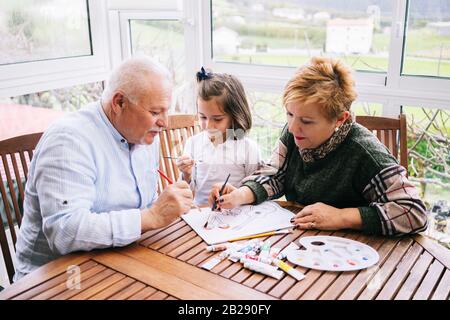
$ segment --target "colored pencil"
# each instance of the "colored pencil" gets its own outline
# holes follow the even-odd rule
[[[168,177],[159,169],[157,169],[158,173],[165,179],[170,183],[168,184],[173,184],[173,181]]]
[[[251,239],[255,238],[268,236],[280,234],[284,234],[291,233],[292,231],[288,229],[282,229],[284,230],[280,230],[263,233],[252,235],[240,237],[228,240],[228,242],[238,241],[242,240]]]

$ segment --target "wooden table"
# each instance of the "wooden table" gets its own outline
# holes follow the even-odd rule
[[[278,299],[433,299],[448,300],[450,289],[450,251],[420,235],[402,238],[387,238],[367,236],[356,232],[325,232],[296,230],[292,234],[278,235],[270,237],[273,246],[284,247],[304,236],[319,235],[335,235],[364,242],[378,251],[380,259],[376,267],[360,271],[348,272],[326,272],[296,267],[306,274],[306,278],[298,282],[287,274],[278,280],[244,269],[241,263],[224,260],[210,271],[199,268],[203,263],[219,253],[205,252],[205,242],[181,219],[165,228],[144,233],[138,242],[127,247],[116,249],[98,250],[86,253],[75,253],[60,258],[43,266],[0,293],[0,299],[185,299],[257,299],[261,300]],[[73,282],[73,273],[67,272],[74,266],[79,267],[79,289],[70,287]],[[298,208],[291,206],[287,208],[296,212]]]

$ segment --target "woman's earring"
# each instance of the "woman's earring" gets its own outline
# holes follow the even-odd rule
[[[338,132],[339,128],[339,126],[335,128],[334,131],[337,132]]]

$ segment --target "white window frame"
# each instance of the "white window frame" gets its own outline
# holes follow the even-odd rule
[[[411,105],[415,106],[422,105],[428,108],[437,108],[450,109],[450,79],[442,78],[435,78],[424,76],[409,76],[400,74],[403,52],[403,39],[406,23],[407,0],[393,0],[393,10],[388,69],[386,73],[378,73],[363,71],[354,71],[356,87],[360,101],[377,102],[383,103],[383,115],[394,116],[400,114],[400,105]],[[237,75],[247,88],[266,92],[281,93],[285,84],[297,68],[289,67],[268,66],[214,61],[212,57],[211,6],[211,0],[201,1],[197,16],[201,21],[202,35],[201,33],[204,65],[218,72],[225,72]]]
[[[88,0],[92,51],[92,55],[86,56],[62,58],[11,64],[0,66],[0,97],[10,97],[47,90],[71,86],[79,84],[100,81],[105,79],[110,70],[110,60],[108,50],[107,35],[107,21],[105,0]]]
[[[194,17],[199,4],[197,0],[184,0],[183,10],[177,9],[171,10],[139,9],[133,9],[109,10],[110,41],[112,56],[112,62],[113,66],[117,66],[123,60],[132,55],[130,33],[130,20],[159,20],[178,21],[184,25],[184,42],[186,60],[185,71],[188,76],[193,76],[196,70],[201,63],[202,59],[200,47],[200,39],[198,35],[200,32],[198,24]]]

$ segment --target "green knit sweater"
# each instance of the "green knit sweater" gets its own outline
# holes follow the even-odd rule
[[[368,195],[363,191],[367,190],[373,180],[384,169],[390,167],[398,167],[398,163],[388,150],[369,130],[354,122],[347,136],[339,146],[321,159],[306,163],[302,160],[299,150],[295,144],[293,135],[285,127],[279,140],[285,147],[285,157],[275,173],[269,177],[262,178],[256,173],[242,184],[248,187],[254,192],[257,204],[269,199],[275,199],[285,194],[287,201],[295,201],[304,205],[308,205],[320,202],[339,208],[359,208],[363,224],[363,231],[370,234],[382,234],[382,219],[389,220],[380,215],[374,204],[378,200],[370,198],[382,197],[384,192],[374,192],[375,196]]]

